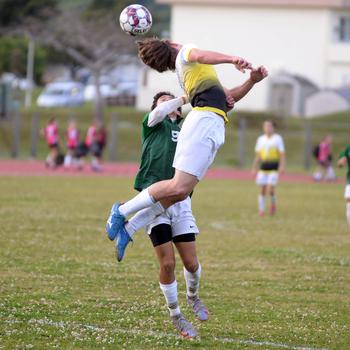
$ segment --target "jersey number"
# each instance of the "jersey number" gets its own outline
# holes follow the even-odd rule
[[[173,142],[177,142],[178,140],[179,131],[172,130],[171,133],[171,138]]]

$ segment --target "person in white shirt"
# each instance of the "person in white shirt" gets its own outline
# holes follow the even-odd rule
[[[280,135],[274,132],[275,125],[272,121],[266,120],[263,124],[263,128],[264,134],[258,137],[255,147],[255,157],[252,169],[253,174],[256,175],[256,184],[261,188],[258,197],[259,216],[265,216],[265,200],[267,193],[270,197],[270,214],[274,215],[276,211],[276,199],[275,188],[278,182],[279,174],[283,173],[285,169],[285,149],[283,139]]]

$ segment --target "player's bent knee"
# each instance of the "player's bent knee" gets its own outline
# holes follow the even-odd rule
[[[199,264],[197,260],[192,260],[190,261],[184,261],[184,265],[187,271],[193,273],[197,271],[199,266]]]
[[[168,274],[172,274],[174,272],[175,268],[175,261],[173,260],[164,260],[166,261],[162,261],[161,265],[161,269],[164,273]]]

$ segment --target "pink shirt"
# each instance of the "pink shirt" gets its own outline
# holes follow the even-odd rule
[[[96,130],[95,126],[90,126],[88,130],[87,135],[85,141],[85,143],[89,148],[94,140],[96,134]]]
[[[327,161],[328,161],[329,157],[329,156],[331,153],[331,148],[330,144],[323,142],[321,142],[319,146],[319,149],[318,160],[322,162]]]
[[[77,128],[68,128],[67,133],[67,146],[70,148],[74,148],[78,146],[79,140],[79,132]]]
[[[56,123],[52,123],[52,124],[47,125],[45,129],[45,136],[46,140],[49,145],[57,144],[58,142],[59,137],[58,134],[58,128]]]

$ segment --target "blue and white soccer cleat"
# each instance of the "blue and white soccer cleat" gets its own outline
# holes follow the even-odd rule
[[[111,211],[106,224],[106,232],[108,236],[109,239],[113,241],[117,236],[118,232],[123,226],[126,220],[124,216],[119,212],[119,208],[121,204],[122,203],[116,203],[112,206]]]
[[[193,297],[186,296],[187,304],[192,307],[192,309],[197,319],[201,321],[207,321],[209,318],[209,314],[208,310],[198,296]]]
[[[132,239],[126,230],[125,225],[118,231],[117,238],[115,251],[117,258],[118,262],[119,262],[123,259],[127,245],[132,241]]]
[[[176,329],[180,332],[181,336],[187,339],[192,339],[197,338],[198,334],[196,330],[190,322],[186,320],[182,313],[178,314],[180,315],[173,316],[171,317],[173,325],[174,325]]]

